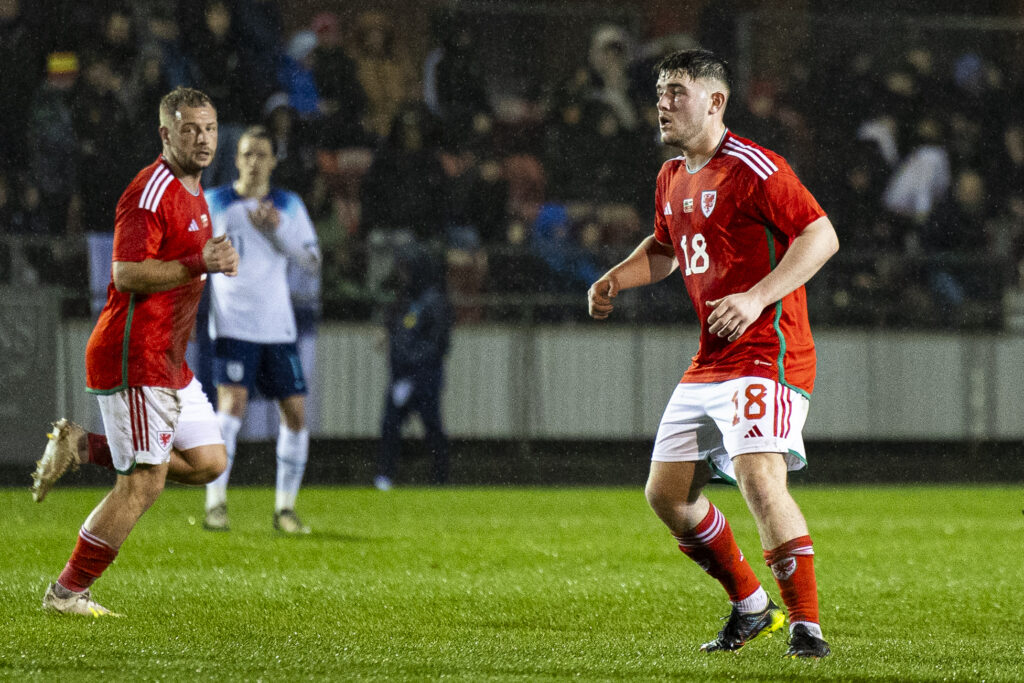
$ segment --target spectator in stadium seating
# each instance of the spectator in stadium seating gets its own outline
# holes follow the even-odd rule
[[[263,120],[273,140],[276,160],[274,175],[276,185],[295,192],[305,198],[310,194],[315,173],[315,151],[312,138],[312,123],[300,120],[297,113],[291,105],[289,96],[285,93],[279,92],[272,95],[264,105]]]
[[[581,246],[576,236],[576,228],[565,206],[557,203],[545,203],[540,208],[533,222],[531,233],[531,245],[538,257],[546,263],[554,276],[552,284],[557,291],[570,291],[595,281],[601,276],[601,272],[590,253]]]
[[[237,37],[241,58],[240,71],[249,90],[249,107],[246,113],[246,121],[260,120],[262,104],[274,93],[279,90],[278,77],[284,43],[284,21],[279,0],[234,0],[232,7],[232,28]]]
[[[576,157],[579,162],[573,173],[584,178],[584,185],[578,198],[599,204],[612,203],[627,203],[637,206],[643,205],[644,185],[648,186],[658,167],[658,151],[648,138],[623,128],[618,117],[613,109],[600,100],[592,100],[584,107],[582,124],[586,137],[580,150],[582,154]],[[580,169],[586,169],[586,173],[580,173]]]
[[[15,184],[0,167],[0,230],[2,234],[31,235],[38,232],[45,233],[45,227],[36,225],[29,218],[33,215],[23,209]],[[0,241],[0,283],[35,285],[39,283],[39,269],[33,266],[31,254],[26,254],[34,245],[23,245],[16,242]],[[36,203],[38,203],[38,192],[34,190]]]
[[[886,209],[908,221],[913,226],[920,226],[928,219],[937,203],[944,197],[951,184],[951,165],[948,152],[944,143],[944,132],[941,124],[935,117],[927,116],[918,121],[915,128],[916,143],[893,173],[883,194],[882,201]]]
[[[657,214],[653,232],[626,259],[595,281],[588,292],[589,314],[597,320],[608,318],[619,292],[656,283],[679,269],[701,324],[699,351],[667,405],[654,447],[646,493],[649,504],[675,538],[680,550],[720,583],[730,598],[731,613],[717,637],[700,647],[703,652],[735,651],[757,636],[783,628],[787,617],[771,600],[735,542],[725,517],[702,492],[714,476],[736,483],[756,521],[766,564],[771,568],[790,616],[789,658],[822,658],[830,653],[820,628],[813,545],[803,516],[787,488],[787,472],[805,466],[801,433],[814,381],[814,349],[808,325],[804,284],[835,252],[839,245],[829,218],[780,155],[730,133],[723,120],[733,81],[728,64],[707,50],[689,50],[670,55],[660,65],[657,91],[662,143],[679,149],[683,154],[663,166],[656,183]]]
[[[134,69],[140,46],[132,24],[132,17],[127,11],[117,8],[108,13],[103,22],[100,38],[90,50],[102,57],[108,64],[115,82],[115,92],[120,90],[130,79]]]
[[[0,66],[0,93],[4,93],[0,100],[0,169],[19,172],[29,164],[29,147],[26,143],[24,123],[29,117],[34,92],[45,75],[43,70],[45,65],[46,33],[20,0],[9,0],[0,4]]]
[[[467,131],[461,144],[448,146],[441,151],[440,156],[445,171],[449,193],[446,233],[447,290],[456,298],[477,296],[483,291],[488,268],[488,258],[484,246],[485,241],[491,243],[503,237],[506,227],[506,209],[508,201],[507,183],[503,180],[500,163],[492,156],[490,137]],[[483,312],[481,306],[455,302],[457,322],[467,322],[479,320]]]
[[[191,83],[193,79],[192,67],[182,43],[182,31],[172,6],[166,2],[158,1],[148,6],[140,3],[134,5],[139,20],[145,24],[143,47],[158,50],[161,56],[160,60],[161,78],[168,88],[173,88]],[[150,117],[153,110],[146,110]]]
[[[154,136],[145,134],[152,131],[152,112],[158,109],[159,101],[163,94],[173,89],[162,66],[163,53],[159,46],[150,42],[143,45],[136,64],[136,68],[125,88],[122,103],[126,106],[134,139],[139,141],[137,145],[133,145],[132,155],[136,161],[135,166],[156,156],[160,152],[159,141],[143,142]]]
[[[488,81],[484,72],[484,68],[476,53],[474,38],[466,15],[443,11],[434,18],[435,32],[440,34],[440,45],[427,56],[424,69],[424,101],[429,109],[443,124],[449,145],[457,145],[462,141],[488,133],[492,127],[493,112],[485,86]]]
[[[847,253],[847,259],[833,263],[820,277],[827,278],[828,285],[817,288],[831,292],[830,308],[843,312],[842,319],[857,323],[889,322],[888,311],[902,301],[913,301],[917,310],[924,312],[931,307],[931,298],[925,288],[915,284],[917,273],[907,262],[903,249],[904,233],[902,223],[882,208],[880,199],[888,177],[888,167],[874,141],[854,139],[836,154],[844,161],[827,193],[832,198],[829,214],[835,224],[842,226],[841,238]],[[862,305],[865,301],[873,302],[870,306]]]
[[[313,78],[319,95],[319,105],[322,117],[317,126],[317,144],[319,148],[335,150],[353,147],[372,146],[373,140],[363,131],[362,122],[366,113],[367,99],[358,78],[356,64],[347,53],[343,45],[337,15],[332,12],[322,12],[314,17],[312,27],[317,40],[311,56]]]
[[[75,92],[73,119],[77,140],[79,168],[90,170],[80,175],[78,193],[79,219],[87,240],[91,311],[94,317],[98,316],[106,301],[112,261],[114,225],[118,188],[126,185],[141,159],[140,151],[128,148],[123,154],[111,154],[109,150],[118,148],[122,130],[133,130],[130,117],[119,99],[120,80],[112,71],[108,57],[102,54],[86,54],[83,59],[84,64],[83,75]],[[152,115],[156,107],[140,114],[145,117],[149,133],[142,140],[152,137]],[[151,145],[140,143],[141,150],[153,152]]]
[[[1024,283],[1022,266],[1024,257],[1024,187],[1019,186],[1014,190],[1010,191],[1000,203],[994,208],[995,214],[986,224],[986,246],[988,255],[1003,264],[1002,271],[996,278],[1011,288],[1020,288]]]
[[[447,484],[449,473],[449,446],[441,415],[441,394],[444,383],[444,365],[450,342],[452,316],[439,266],[431,257],[429,251],[415,244],[409,244],[397,249],[393,282],[396,298],[384,314],[389,364],[389,381],[386,392],[375,486],[381,491],[390,490],[397,475],[402,425],[412,413],[418,413],[426,433],[426,442],[433,459],[432,481],[436,484]]]
[[[11,208],[13,212],[10,225],[15,232],[32,235],[45,235],[49,233],[49,224],[46,212],[43,210],[40,192],[34,184],[22,180],[13,187],[20,189],[18,196],[11,201]]]
[[[538,158],[529,154],[514,154],[502,160],[501,175],[507,187],[507,214],[504,234],[496,237],[489,245],[497,251],[497,257],[490,259],[488,265],[488,290],[508,294],[529,294],[547,292],[552,288],[554,277],[545,263],[532,247],[532,225],[545,201],[546,186],[544,169]],[[497,309],[499,316],[519,317],[524,311],[512,309],[507,310]]]
[[[351,52],[356,65],[359,81],[367,98],[367,109],[363,127],[369,134],[382,139],[387,137],[391,126],[407,100],[416,99],[415,92],[416,75],[404,52],[405,47],[400,41],[392,21],[385,14],[375,11],[361,12],[357,19]]]
[[[949,194],[941,200],[922,229],[921,242],[925,255],[931,258],[924,266],[925,277],[939,305],[941,317],[973,315],[975,308],[997,299],[1004,284],[999,276],[1003,273],[1003,269],[987,262],[987,229],[997,207],[989,198],[982,175],[975,170],[968,168],[956,172]]]
[[[630,67],[632,56],[632,41],[628,33],[621,27],[614,25],[602,25],[593,32],[588,59],[587,97],[599,100],[612,109],[617,117],[621,128],[628,131],[634,130],[640,122],[637,107],[633,99],[630,75]]]
[[[123,131],[131,129],[129,115],[117,95],[123,85],[121,78],[114,71],[107,55],[86,53],[83,57],[82,76],[74,93],[73,120],[78,147],[78,167],[89,171],[80,174],[78,185],[81,224],[86,232],[112,233],[119,187],[126,185],[134,173],[139,156],[127,149],[125,153],[111,154],[111,150],[118,148]],[[152,122],[152,109],[148,116]]]
[[[949,97],[954,98],[955,108],[971,118],[994,123],[993,119],[1003,108],[999,106],[1003,96],[1000,91],[1004,88],[1002,72],[991,61],[974,52],[966,52],[958,57],[953,65],[952,78],[952,88],[947,89]]]
[[[745,99],[734,103],[737,107],[730,128],[743,137],[758,140],[760,144],[783,153],[782,149],[785,145],[785,131],[779,119],[777,85],[770,81],[760,81],[751,84],[747,91]]]
[[[27,141],[31,139],[30,152],[30,172],[31,184],[38,192],[48,231],[52,234],[62,234],[71,226],[78,227],[77,195],[80,177],[78,163],[77,140],[74,127],[73,106],[73,92],[79,76],[79,58],[74,52],[50,53],[47,59],[47,79],[36,92],[30,109]]]
[[[441,156],[449,189],[448,222],[450,226],[468,227],[474,236],[473,241],[483,244],[491,244],[504,241],[507,224],[508,183],[504,175],[500,161],[496,159],[493,151],[486,142],[472,149],[464,147],[458,150],[443,150]]]
[[[987,178],[991,189],[991,196],[1006,196],[1024,188],[1024,120],[1018,118],[1009,120],[1003,130],[1001,144],[995,156]]]
[[[237,36],[233,29],[230,6],[222,0],[210,0],[202,10],[202,20],[192,29],[184,33],[183,42],[191,68],[191,82],[209,95],[218,105],[219,144],[220,152],[205,174],[206,181],[210,187],[233,183],[237,176],[234,160],[234,151],[246,121],[248,84],[241,69],[242,53]]]
[[[300,360],[298,343],[301,324],[308,337],[315,327],[319,292],[320,253],[314,228],[302,200],[294,193],[270,185],[275,162],[271,136],[263,126],[247,128],[239,142],[236,158],[240,178],[232,185],[211,189],[209,199],[214,235],[226,235],[240,250],[237,278],[215,274],[210,277],[210,335],[214,340],[214,382],[218,389],[217,416],[227,453],[227,467],[216,480],[207,484],[204,527],[210,530],[228,530],[227,485],[235,455],[237,438],[251,398],[256,392],[278,403],[281,420],[277,443],[277,476],[273,523],[275,530],[295,534],[310,533],[295,512],[295,504],[308,458],[309,432],[306,419],[306,384],[304,371],[313,371]],[[302,301],[303,320],[291,304],[295,297]]]
[[[894,168],[899,161],[898,123],[893,115],[886,113],[881,113],[863,121],[857,129],[856,134],[857,139],[873,144],[877,150],[879,156],[887,168]]]
[[[321,117],[320,98],[312,68],[313,63],[312,55],[318,40],[312,30],[302,30],[292,36],[282,57],[278,77],[278,81],[288,96],[290,105],[301,119],[311,121]]]
[[[544,133],[543,167],[548,179],[548,195],[563,201],[582,200],[588,192],[588,174],[579,172],[579,168],[584,168],[584,157],[592,153],[587,146],[593,144],[593,134],[585,127],[584,110],[586,100],[582,97],[571,97],[566,95],[558,97],[545,124]]]
[[[413,242],[438,245],[444,241],[447,222],[449,187],[439,155],[437,123],[422,104],[410,104],[398,113],[387,137],[380,147],[361,184],[361,228],[366,237],[368,247],[367,288],[377,290],[391,269],[391,253],[397,247]]]
[[[873,141],[856,139],[849,141],[840,154],[844,161],[836,182],[827,189],[832,200],[830,206],[830,214],[841,227],[844,246],[850,250],[864,252],[902,250],[902,235],[893,233],[893,228],[883,227],[891,222],[885,218],[885,211],[880,208],[882,195],[888,179],[888,168],[878,148]]]

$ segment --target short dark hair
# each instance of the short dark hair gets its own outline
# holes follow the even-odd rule
[[[276,155],[276,146],[274,138],[268,128],[263,125],[255,124],[257,125],[251,125],[245,129],[238,139],[240,144],[242,139],[249,138],[267,141],[270,145],[272,153]]]
[[[197,108],[198,107],[209,107],[215,109],[211,99],[206,94],[199,90],[186,87],[180,86],[165,95],[161,99],[159,107],[161,119],[165,116],[173,118],[176,111],[183,107]]]
[[[682,72],[694,80],[702,78],[717,80],[726,86],[727,93],[731,91],[734,82],[732,70],[727,61],[708,50],[702,49],[690,49],[675,52],[667,56],[659,62],[655,68],[655,75],[659,76],[664,72]]]

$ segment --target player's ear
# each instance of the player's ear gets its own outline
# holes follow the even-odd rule
[[[719,113],[724,110],[727,99],[726,93],[720,90],[715,90],[711,92],[710,99],[709,113],[714,114]]]
[[[160,138],[163,144],[169,144],[169,134],[170,130],[167,126],[161,125],[159,128],[159,132]]]

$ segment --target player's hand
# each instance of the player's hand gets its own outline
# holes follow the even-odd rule
[[[274,233],[280,224],[280,213],[270,200],[261,200],[255,210],[248,211],[248,216],[252,224],[261,232],[266,234],[270,234]]]
[[[588,301],[589,315],[594,318],[600,320],[606,319],[614,308],[613,301],[618,293],[618,284],[614,277],[606,275],[593,283],[588,292]]]
[[[746,292],[731,295],[705,303],[713,309],[708,317],[709,333],[720,337],[727,338],[731,342],[739,338],[761,314],[766,306],[758,297]]]
[[[229,276],[236,276],[238,271],[239,256],[226,234],[212,237],[203,247],[203,258],[209,273],[223,273]]]

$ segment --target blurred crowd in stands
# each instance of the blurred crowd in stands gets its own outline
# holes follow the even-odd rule
[[[71,12],[64,40],[37,40],[43,29],[23,0],[0,0],[0,226],[3,234],[23,236],[17,259],[0,258],[0,282],[38,280],[81,289],[88,278],[83,254],[67,237],[112,230],[114,205],[131,176],[160,153],[155,118],[159,97],[178,84],[201,88],[216,101],[220,122],[219,153],[202,180],[207,188],[234,180],[234,144],[244,126],[261,121],[273,131],[279,161],[274,182],[302,195],[315,221],[324,252],[323,295],[326,316],[347,319],[367,318],[387,280],[389,251],[405,243],[420,242],[444,260],[448,286],[461,322],[506,319],[528,298],[538,319],[575,320],[585,316],[585,291],[606,267],[623,257],[652,228],[654,179],[662,162],[678,152],[659,146],[652,66],[670,50],[703,44],[735,58],[735,35],[710,32],[645,39],[613,24],[588,25],[589,47],[564,75],[513,107],[499,99],[478,47],[486,39],[464,12],[437,11],[428,54],[415,56],[387,13],[367,10],[345,25],[331,11],[318,14],[301,30],[285,32],[287,3],[271,0],[143,0],[96,11],[97,2]],[[734,131],[784,155],[823,204],[840,234],[842,252],[809,287],[813,318],[828,325],[1001,326],[1021,284],[1024,249],[1024,122],[1019,106],[1023,84],[995,59],[970,51],[939,55],[929,44],[908,43],[895,60],[862,45],[832,60],[794,60],[768,77],[755,73],[734,95],[725,119]],[[687,320],[684,299],[638,293],[623,320]]]

